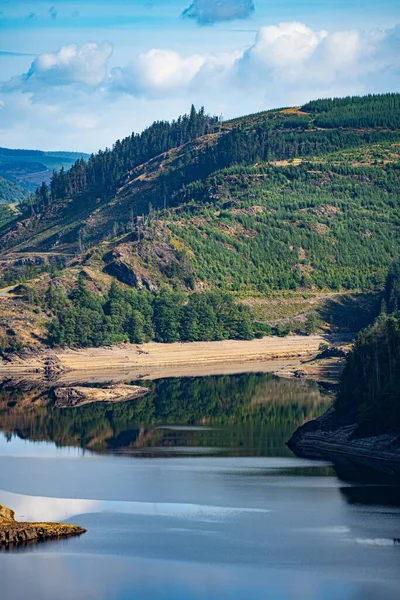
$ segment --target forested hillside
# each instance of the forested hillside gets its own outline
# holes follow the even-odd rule
[[[49,335],[51,343],[97,344],[116,339],[166,339],[153,320],[159,294],[178,310],[169,320],[174,339],[211,339],[198,325],[208,310],[211,322],[221,310],[221,297],[232,315],[217,338],[259,335],[268,318],[247,319],[246,331],[237,332],[237,303],[281,293],[320,294],[336,292],[379,292],[383,288],[388,266],[399,257],[400,211],[400,157],[399,94],[312,101],[304,106],[269,111],[223,122],[193,107],[190,113],[171,123],[157,122],[140,134],[133,134],[85,160],[80,157],[68,171],[62,168],[53,174],[50,184],[43,183],[20,207],[21,214],[0,227],[0,273],[5,285],[34,278],[40,301],[52,323]],[[122,290],[135,287],[141,295],[121,298],[131,322],[115,319],[110,308],[109,283],[119,281]],[[96,312],[97,331],[80,333],[79,320],[63,315],[88,309]],[[82,305],[75,293],[82,268],[90,291],[100,298],[89,306]],[[42,303],[47,285],[65,288],[62,308]],[[144,325],[148,316],[137,307],[150,303],[153,317]],[[323,320],[334,322],[334,310]]]
[[[357,420],[364,429],[370,427],[376,433],[400,429],[400,263],[395,263],[392,267],[386,282],[384,298],[380,315],[374,324],[360,332],[356,341],[354,349],[348,359],[342,379],[340,392],[335,405],[339,414],[344,414],[349,419]]]
[[[6,179],[0,175],[0,204],[6,204],[14,202],[18,202],[22,200],[26,197],[26,191],[19,184],[11,182]]]

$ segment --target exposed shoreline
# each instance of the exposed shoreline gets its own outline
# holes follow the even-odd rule
[[[38,523],[20,522],[16,521],[14,511],[0,504],[0,547],[13,545],[24,544],[28,542],[39,542],[49,540],[81,535],[86,532],[86,529],[74,525],[55,523]]]
[[[58,380],[73,381],[94,381],[100,377],[117,380],[125,377],[153,379],[161,377],[207,375],[249,371],[256,370],[275,373],[281,371],[284,376],[293,373],[305,360],[310,361],[318,355],[321,343],[336,347],[351,342],[350,336],[336,335],[312,335],[308,336],[268,337],[248,341],[230,340],[211,342],[199,342],[160,344],[153,342],[141,345],[126,344],[100,348],[47,350],[27,356],[15,357],[10,362],[0,361],[0,376],[36,375],[40,377],[52,373]]]
[[[328,460],[339,466],[346,463],[347,467],[352,466],[358,468],[362,467],[384,473],[390,476],[400,477],[400,434],[390,434],[370,435],[363,437],[354,436],[357,429],[357,423],[341,423],[336,414],[334,408],[330,408],[327,412],[317,419],[308,422],[296,430],[287,444],[291,451],[297,456],[304,458]]]

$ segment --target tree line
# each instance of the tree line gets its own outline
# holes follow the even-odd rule
[[[342,127],[385,127],[395,129],[400,128],[400,94],[392,93],[378,95],[370,95],[362,97],[355,96],[351,97],[331,99],[322,99],[310,102],[302,107],[303,112],[317,113],[314,121],[315,125],[319,127],[335,128]]]
[[[99,346],[119,342],[141,343],[153,340],[157,342],[198,341],[208,341],[228,339],[251,339],[256,335],[251,313],[247,307],[236,303],[231,295],[217,292],[194,293],[189,296],[175,292],[163,291],[157,294],[131,289],[123,289],[113,282],[108,292],[104,297],[88,289],[84,280],[80,277],[77,287],[68,295],[64,289],[51,285],[47,288],[42,301],[43,305],[53,316],[48,325],[48,343],[53,346]]]
[[[186,186],[192,182],[205,178],[215,171],[237,164],[249,165],[262,161],[290,159],[296,157],[317,156],[344,149],[374,144],[388,140],[400,139],[398,132],[386,131],[341,130],[350,113],[355,115],[372,114],[391,123],[390,128],[400,127],[399,94],[390,94],[386,96],[373,96],[312,102],[302,108],[306,111],[316,111],[314,123],[328,130],[315,130],[310,119],[303,115],[286,115],[272,111],[263,119],[254,123],[244,119],[230,129],[223,129],[216,142],[201,149],[188,147],[177,165],[160,177],[146,196],[143,206],[134,206],[135,210],[147,211],[150,205],[154,208],[161,208],[168,197],[168,206],[176,205],[184,192]],[[164,121],[156,122],[140,134],[134,134],[115,143],[112,148],[92,155],[88,160],[78,159],[69,171],[54,171],[50,186],[42,185],[30,200],[30,205],[35,207],[36,212],[45,211],[54,201],[79,199],[75,210],[81,210],[81,205],[97,198],[106,199],[113,197],[119,185],[129,178],[129,171],[166,151],[183,145],[205,134],[221,130],[217,117],[207,115],[202,107],[198,112],[193,105],[190,114],[185,115],[170,123]],[[333,111],[338,121],[330,125],[318,123],[318,119],[328,119]],[[381,125],[370,121],[369,128]],[[359,127],[355,122],[346,126]]]

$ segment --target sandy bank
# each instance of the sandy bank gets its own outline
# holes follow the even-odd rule
[[[73,350],[57,350],[23,358],[16,358],[9,362],[0,362],[0,375],[11,375],[29,373],[45,373],[50,359],[57,363],[58,375],[71,381],[76,374],[76,381],[84,376],[86,382],[97,373],[104,375],[120,372],[134,374],[138,377],[154,378],[158,376],[213,374],[220,372],[232,372],[239,364],[243,370],[252,370],[257,364],[257,371],[265,363],[271,361],[283,361],[310,358],[317,355],[321,344],[339,345],[350,341],[348,337],[333,335],[313,335],[309,336],[268,337],[249,341],[228,340],[224,341],[160,344],[153,342],[141,345],[124,344],[108,347]],[[267,366],[268,371],[276,370]]]

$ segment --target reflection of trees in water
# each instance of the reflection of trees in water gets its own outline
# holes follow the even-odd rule
[[[3,408],[0,412],[0,428],[6,432],[14,432],[22,438],[53,441],[58,445],[76,445],[101,451],[124,449],[186,446],[193,447],[232,448],[232,453],[269,454],[274,448],[274,454],[285,452],[284,443],[297,426],[321,413],[331,400],[321,395],[316,385],[298,381],[278,379],[272,375],[255,373],[227,376],[161,379],[152,383],[151,393],[133,401],[110,405],[99,403],[75,409],[62,410],[46,407],[40,407],[29,412],[18,409],[18,404],[7,407],[7,393],[3,391]],[[221,426],[208,430],[165,430],[154,427],[161,424]],[[15,390],[9,392],[11,397]]]

